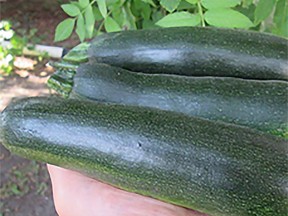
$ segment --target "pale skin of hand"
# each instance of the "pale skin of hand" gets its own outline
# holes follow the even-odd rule
[[[155,199],[124,191],[100,182],[82,175],[76,172],[51,165],[47,165],[50,176],[51,177],[54,201],[56,210],[59,216],[79,216],[83,215],[88,216],[161,216],[208,216],[208,215],[174,205],[162,202]]]

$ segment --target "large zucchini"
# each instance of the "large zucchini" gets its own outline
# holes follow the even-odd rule
[[[288,99],[287,95],[288,89],[288,83],[285,81],[268,81],[248,80],[236,78],[220,77],[192,77],[135,73],[119,68],[103,64],[90,64],[81,64],[75,75],[71,71],[61,70],[52,76],[49,81],[49,85],[65,96],[80,98],[121,104],[151,107],[179,112],[212,120],[218,120],[250,127],[276,135],[288,138]]]
[[[29,158],[39,160],[60,166],[79,171],[89,176],[126,190],[153,197],[161,200],[207,213],[212,215],[233,216],[255,215],[260,216],[286,216],[287,210],[287,190],[288,146],[285,140],[242,127],[214,122],[170,112],[155,109],[98,103],[91,103],[86,101],[68,100],[53,98],[28,98],[11,104],[1,115],[0,137],[4,145],[13,152]]]
[[[171,203],[190,208],[215,216],[286,216],[287,212],[288,190],[287,192],[288,146],[285,140],[242,127],[190,117],[181,114],[149,108],[118,105],[52,98],[31,98],[15,102],[8,106],[1,115],[0,137],[3,144],[13,152],[29,158],[39,160],[60,166],[79,171],[89,176],[123,189],[152,197]]]
[[[171,28],[116,32],[101,35],[92,42],[88,49],[88,57],[98,62],[105,63],[134,71],[139,71],[147,73],[156,73],[173,74],[193,76],[207,76],[236,77],[254,79],[288,80],[288,40],[283,38],[264,33],[240,30],[215,28],[189,27],[175,27]]]

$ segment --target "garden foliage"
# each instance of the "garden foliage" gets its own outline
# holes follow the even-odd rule
[[[211,26],[229,28],[235,28],[250,29],[258,31],[270,32],[277,35],[288,37],[288,32],[287,28],[288,24],[288,5],[287,0],[197,0],[102,0],[77,0],[60,6],[69,17],[58,24],[55,33],[55,41],[61,41],[69,38],[74,30],[79,37],[80,41],[91,38],[104,32],[110,32],[124,30],[128,30],[166,27],[181,26]]]

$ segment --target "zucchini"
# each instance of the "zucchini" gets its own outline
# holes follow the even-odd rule
[[[79,63],[87,62],[88,60],[88,55],[87,53],[90,46],[90,43],[84,42],[79,44],[69,51],[63,58],[64,61],[76,64],[81,64]]]
[[[287,192],[288,144],[286,140],[242,127],[186,116],[178,113],[149,108],[108,104],[55,98],[29,98],[20,100],[9,105],[1,115],[0,137],[3,144],[11,151],[20,155],[59,166],[79,171],[86,175],[125,190],[137,193],[216,216],[286,216],[287,212],[288,190]]]
[[[192,76],[209,76],[236,77],[248,79],[273,80],[288,80],[288,43],[287,39],[275,36],[265,33],[231,29],[192,27],[174,27],[172,28],[165,28],[123,31],[104,34],[97,37],[91,43],[88,49],[88,55],[90,59],[98,62],[120,67],[134,71],[148,73],[155,73],[174,74]]]
[[[53,88],[66,97],[85,99],[121,104],[152,107],[165,110],[169,110],[184,113],[184,114],[246,126],[279,136],[284,137],[288,139],[288,115],[287,111],[288,107],[288,83],[285,81],[270,81],[248,80],[236,78],[224,77],[192,77],[165,75],[135,73],[119,68],[103,64],[88,63],[80,65],[75,75],[69,76],[63,80],[64,74],[60,77],[56,74],[51,77],[48,83]]]
[[[52,61],[48,62],[50,63],[48,64],[54,68],[56,72],[54,74],[60,79],[64,82],[65,81],[70,81],[69,77],[71,77],[71,74],[74,75],[79,65],[83,63],[88,62],[88,56],[87,54],[90,44],[86,42],[79,44],[70,50],[61,60],[56,62]],[[48,86],[52,88],[55,88],[55,86],[59,86],[52,83],[48,83]],[[49,86],[50,84],[53,86]]]

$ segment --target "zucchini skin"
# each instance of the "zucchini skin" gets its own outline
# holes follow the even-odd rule
[[[196,210],[215,216],[287,216],[287,209],[288,193],[287,188],[288,144],[285,140],[242,127],[190,117],[176,113],[149,108],[106,104],[56,98],[30,98],[20,100],[9,105],[1,115],[0,137],[3,144],[13,152],[29,158],[39,160],[67,168],[79,171],[86,175],[123,189]]]
[[[190,77],[178,76],[135,73],[119,68],[103,64],[88,63],[80,65],[73,79],[73,87],[71,84],[71,89],[70,98],[87,99],[127,105],[152,107],[160,109],[174,111],[193,116],[196,116],[212,120],[216,120],[245,126],[279,136],[288,138],[288,99],[287,95],[288,89],[288,83],[284,81],[268,81],[248,80],[236,78],[220,77]]]
[[[88,60],[88,50],[90,46],[90,43],[84,42],[83,42],[74,47],[63,57],[63,61],[72,63],[77,64],[78,64],[89,61]]]
[[[171,28],[116,32],[105,34],[95,38],[88,49],[88,54],[90,59],[100,63],[104,63],[138,72],[172,74],[191,76],[209,76],[236,77],[248,79],[281,80],[288,80],[288,43],[287,39],[282,38],[268,34],[241,30],[215,28],[191,27],[175,27]]]

